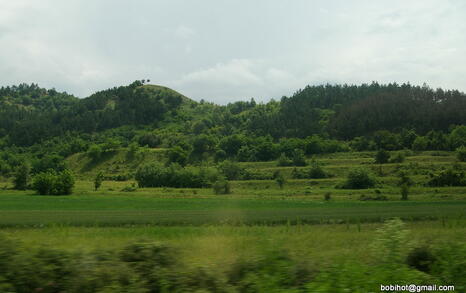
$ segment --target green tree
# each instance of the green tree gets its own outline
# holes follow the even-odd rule
[[[100,187],[104,179],[104,175],[103,172],[99,172],[94,179],[94,183],[95,191],[97,191]]]
[[[419,137],[418,135],[412,144],[412,149],[416,151],[421,151],[426,150],[428,149],[429,141],[426,137],[420,136]]]
[[[232,161],[226,160],[221,163],[218,166],[219,171],[225,176],[227,180],[240,180],[242,177],[245,171],[238,163]]]
[[[103,151],[102,147],[99,145],[94,144],[90,146],[87,152],[87,153],[92,160],[95,161],[99,160],[102,155]]]
[[[345,183],[343,186],[344,188],[353,189],[364,189],[371,188],[375,186],[376,181],[372,174],[367,170],[365,169],[360,168],[358,169],[354,169],[349,172]]]
[[[381,149],[377,151],[375,157],[375,163],[378,164],[385,164],[389,162],[390,157],[390,153],[387,151],[383,149]]]
[[[14,188],[20,190],[26,190],[28,186],[29,179],[30,169],[29,165],[25,162],[24,162],[19,166],[17,168],[14,177]]]
[[[231,192],[231,188],[229,183],[225,178],[221,178],[213,183],[212,187],[215,194],[230,194]]]
[[[52,170],[48,171],[39,173],[34,176],[33,181],[33,189],[37,191],[38,194],[43,195],[67,195],[71,194],[75,183],[72,173],[68,169],[61,172],[56,172]]]
[[[399,180],[398,185],[400,186],[401,194],[401,199],[404,200],[408,200],[409,190],[413,183],[412,179],[407,175],[409,174],[405,171],[403,171],[399,173]]]
[[[302,149],[295,149],[293,152],[292,158],[292,162],[294,166],[306,166],[307,164],[305,158],[304,153]]]
[[[280,189],[284,189],[283,188],[287,181],[286,179],[281,172],[279,172],[274,176],[275,178],[275,180],[278,185]]]
[[[466,162],[466,147],[464,146],[462,146],[456,149],[456,153],[458,161],[462,162]]]
[[[278,159],[277,162],[277,166],[291,166],[293,164],[292,160],[291,160],[287,157],[285,153],[282,153]]]
[[[187,162],[188,158],[188,152],[184,149],[179,146],[175,146],[168,151],[168,158],[170,163],[176,163],[182,166],[185,166]]]

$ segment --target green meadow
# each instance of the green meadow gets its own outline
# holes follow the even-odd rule
[[[4,180],[0,185],[0,254],[13,251],[9,265],[34,262],[42,279],[63,280],[65,274],[73,285],[66,285],[71,292],[378,292],[376,287],[388,280],[453,284],[462,290],[465,281],[462,270],[466,239],[466,187],[430,187],[426,185],[429,170],[440,170],[456,163],[453,152],[425,152],[414,154],[401,163],[378,165],[373,163],[374,152],[339,153],[315,157],[331,177],[323,179],[292,179],[293,167],[278,167],[276,161],[240,163],[242,167],[271,173],[280,170],[287,179],[282,189],[274,180],[232,180],[230,193],[218,195],[210,188],[135,188],[136,182],[132,180],[119,181],[105,180],[99,190],[94,190],[92,179],[99,170],[111,175],[135,167],[137,162],[125,160],[125,152],[121,151],[90,167],[87,160],[77,160],[80,154],[68,158],[68,164],[78,176],[72,196],[41,196],[30,190],[22,191],[12,190],[10,181]],[[344,189],[337,186],[346,180],[347,171],[361,166],[370,169],[378,183],[370,189]],[[402,168],[408,169],[416,184],[410,188],[408,200],[401,200],[397,173]],[[150,262],[163,256],[168,257],[166,267]],[[139,270],[139,265],[150,271],[159,271],[160,275],[150,276]],[[13,279],[15,286],[27,292],[31,287],[18,287],[19,272]],[[419,271],[425,261],[431,265],[427,271]],[[152,158],[158,152],[148,152],[142,160]],[[402,219],[404,227],[390,221],[395,218]],[[70,264],[61,263],[57,260],[74,259]],[[374,274],[370,282],[363,274]],[[76,281],[76,274],[83,276],[85,280]],[[450,270],[446,270],[444,260],[448,260]],[[380,255],[393,255],[387,260]],[[46,286],[50,292],[59,292]],[[123,257],[129,253],[132,258]]]

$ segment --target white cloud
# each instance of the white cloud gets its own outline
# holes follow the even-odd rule
[[[377,81],[384,82],[410,82],[416,84],[426,82],[434,87],[455,88],[465,91],[466,61],[466,2],[459,0],[446,1],[424,0],[382,2],[365,0],[349,1],[317,1],[299,0],[287,2],[272,0],[242,1],[224,1],[206,0],[201,3],[182,0],[141,0],[136,4],[120,0],[68,0],[26,0],[0,1],[0,79],[3,86],[23,82],[38,82],[41,86],[53,87],[84,97],[97,90],[128,83],[135,79],[149,78],[155,83],[173,87],[189,97],[225,103],[229,101],[253,97],[263,100],[289,95],[308,84],[327,82],[354,83]]]
[[[195,30],[189,27],[183,25],[179,25],[175,30],[175,36],[176,36],[182,39],[188,39],[192,37],[196,34]]]

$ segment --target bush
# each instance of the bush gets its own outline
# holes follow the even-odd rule
[[[466,182],[465,175],[464,171],[451,168],[450,169],[442,170],[440,173],[436,174],[430,174],[430,179],[427,184],[430,186],[434,187],[451,186],[466,186]]]
[[[104,176],[102,172],[99,172],[94,179],[94,183],[95,191],[97,191],[100,187],[104,179]]]
[[[377,194],[374,196],[362,194],[359,199],[359,200],[364,201],[385,201],[389,199],[384,195],[380,194]]]
[[[456,149],[457,159],[461,162],[466,162],[466,147],[464,146],[461,147]]]
[[[292,160],[291,159],[287,157],[285,153],[282,153],[279,158],[277,162],[277,166],[292,166],[293,164]]]
[[[218,180],[213,183],[213,190],[215,194],[230,194],[231,192],[230,185],[228,181],[222,178]]]
[[[273,172],[269,171],[271,170],[255,169],[245,169],[242,178],[244,180],[267,180],[274,179]]]
[[[295,149],[293,152],[292,157],[292,164],[295,166],[306,166],[307,164],[305,158],[305,156],[303,150],[299,149]]]
[[[430,248],[427,246],[420,246],[422,247],[417,247],[410,251],[407,256],[406,261],[406,262],[409,266],[426,273],[429,273],[431,269],[432,264],[435,262],[435,257],[432,252]]]
[[[99,160],[102,155],[103,151],[102,147],[99,145],[94,144],[90,146],[87,152],[88,156],[94,161],[95,161]]]
[[[170,163],[176,163],[182,166],[185,166],[187,162],[189,154],[186,150],[182,149],[180,146],[176,146],[174,147],[168,151],[168,158]]]
[[[282,173],[279,170],[276,175],[275,173],[275,180],[278,185],[280,189],[283,189],[284,186],[287,181],[286,180]]]
[[[389,162],[390,157],[390,153],[387,151],[383,149],[381,149],[376,153],[375,158],[375,163],[378,164],[385,164]]]
[[[135,178],[138,183],[139,187],[161,187],[190,188],[195,188],[210,187],[212,182],[218,178],[218,173],[214,170],[203,168],[183,168],[177,164],[173,164],[167,167],[165,167],[157,163],[150,163],[140,167],[136,172]]]
[[[312,160],[311,165],[311,167],[308,172],[308,178],[313,179],[320,179],[329,177],[327,173],[325,172],[321,166],[316,160]]]
[[[48,171],[49,170],[53,170],[57,172],[60,172],[66,169],[64,158],[59,155],[53,154],[51,155],[46,155],[41,159],[37,161],[34,162],[32,170],[32,173],[35,174],[42,172]]]
[[[412,149],[415,151],[420,151],[427,150],[429,144],[429,140],[426,137],[418,136],[414,141],[412,145]]]
[[[328,192],[324,194],[324,200],[327,201],[331,200],[331,194],[332,193]]]
[[[26,190],[28,186],[30,169],[28,163],[24,163],[17,167],[14,177],[14,189],[22,190]]]
[[[401,184],[401,200],[408,200],[409,190],[409,186],[407,184],[403,184],[402,186]]]
[[[218,165],[218,170],[225,176],[227,180],[239,180],[243,178],[245,171],[238,163],[227,160],[224,161]]]
[[[394,157],[393,157],[388,161],[391,163],[401,163],[405,161],[405,154],[402,152],[397,152]]]
[[[324,170],[321,166],[317,161],[313,159],[311,162],[311,167],[309,168],[304,168],[300,169],[294,168],[292,171],[292,178],[299,179],[318,179],[327,178],[331,175],[324,171]]]
[[[135,183],[130,184],[132,185],[126,186],[120,191],[127,192],[133,192],[137,190],[137,185],[136,187]]]
[[[34,176],[33,183],[33,189],[37,191],[41,195],[67,195],[71,194],[74,186],[74,179],[70,171],[66,170],[65,171],[59,172],[52,171],[42,172]]]
[[[343,186],[343,188],[352,189],[365,189],[374,187],[376,183],[376,181],[372,174],[371,174],[365,169],[364,169],[358,168],[360,169],[355,169],[350,171],[348,174],[347,179]]]
[[[401,198],[402,200],[406,200],[408,199],[409,189],[413,184],[413,182],[411,178],[409,177],[407,172],[405,171],[401,171],[399,174],[399,179],[400,177],[398,184],[400,186],[401,190]]]

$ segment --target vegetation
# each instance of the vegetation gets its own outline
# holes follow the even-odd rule
[[[455,168],[449,168],[441,171],[437,174],[434,174],[430,173],[431,178],[428,183],[431,186],[437,187],[442,186],[466,186],[466,181],[465,174],[463,170],[459,170]]]
[[[28,186],[30,173],[30,168],[28,164],[23,162],[20,166],[17,167],[16,173],[14,177],[14,188],[20,190],[26,190]]]
[[[215,194],[230,194],[231,192],[230,185],[228,181],[223,178],[219,179],[213,183],[213,190]]]
[[[378,164],[385,164],[389,162],[390,158],[390,153],[387,151],[383,149],[379,149],[381,150],[377,151],[375,158],[375,163]]]
[[[43,195],[67,195],[71,194],[75,183],[74,179],[70,171],[66,170],[61,172],[49,171],[40,173],[34,176],[32,185],[33,189],[37,191],[38,194]]]
[[[218,174],[213,170],[206,169],[186,168],[180,166],[176,164],[172,164],[166,168],[163,165],[155,163],[150,163],[139,167],[135,175],[135,179],[140,187],[185,187],[196,188],[209,187],[213,181],[217,178]]]
[[[465,256],[464,219],[466,185],[464,157],[466,141],[466,96],[461,92],[408,85],[380,84],[308,86],[289,97],[258,104],[254,99],[222,105],[193,101],[174,91],[142,81],[102,91],[83,99],[26,84],[0,88],[0,235],[0,265],[0,291],[11,292],[312,292],[375,292],[385,283],[454,284],[459,292],[466,288],[463,269]],[[60,198],[49,196],[69,194]]]
[[[374,177],[368,170],[361,168],[357,169],[355,169],[350,171],[348,174],[347,179],[343,186],[343,188],[352,189],[365,189],[374,187],[376,183],[376,181]]]
[[[99,172],[94,179],[94,188],[96,192],[100,187],[104,179],[104,175],[103,172]]]
[[[457,157],[458,161],[462,162],[466,162],[466,147],[464,146],[461,147],[456,150],[457,154]]]

